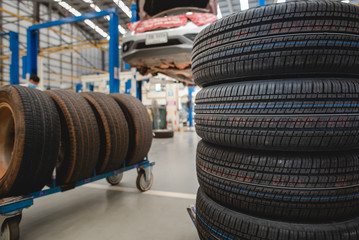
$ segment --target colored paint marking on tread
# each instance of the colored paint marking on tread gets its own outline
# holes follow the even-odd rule
[[[262,45],[247,47],[239,48],[225,51],[214,54],[212,54],[208,56],[195,61],[192,63],[192,67],[194,67],[200,63],[208,59],[208,58],[215,57],[226,54],[239,52],[245,50],[261,48],[270,47],[300,44],[330,44],[328,43],[334,44],[338,43],[339,44],[349,45],[351,44],[355,45],[359,45],[359,43],[357,42],[339,41],[320,40],[316,41],[304,41],[296,42],[278,43],[266,44]]]
[[[290,108],[297,107],[309,107],[307,108],[314,107],[358,107],[359,105],[359,104],[315,104],[311,105],[307,104],[308,105],[267,105],[247,106],[215,106],[197,107],[194,108],[198,109],[236,109],[255,108],[283,108],[292,107]]]
[[[252,195],[256,195],[260,196],[277,198],[286,199],[305,200],[329,200],[342,199],[355,197],[359,196],[359,193],[355,194],[342,196],[330,197],[296,197],[280,195],[275,195],[271,194],[261,193],[250,191],[240,189],[227,186],[220,184],[209,179],[203,176],[199,175],[199,177],[208,182],[211,184],[219,186],[223,188],[224,188],[236,191],[237,192],[244,193]]]
[[[204,224],[210,229],[217,234],[229,240],[233,240],[233,239],[228,237],[225,235],[221,233],[220,233],[211,227],[204,221],[202,219],[198,213],[198,210],[196,216],[196,217],[200,219],[200,221]]]

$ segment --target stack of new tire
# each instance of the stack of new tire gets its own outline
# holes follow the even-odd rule
[[[28,194],[42,189],[45,184],[51,185],[52,170],[56,169],[56,184],[64,189],[73,188],[77,182],[93,176],[95,172],[99,174],[110,172],[143,161],[149,150],[152,142],[152,131],[151,122],[146,109],[139,100],[131,96],[122,94],[82,93],[82,94],[61,90],[43,92],[32,88],[17,86],[6,86],[0,88],[0,197]]]
[[[314,2],[300,1],[255,8],[222,19],[204,29],[195,40],[192,59],[192,65],[195,82],[204,88],[196,95],[196,132],[202,138],[197,147],[197,173],[200,186],[196,202],[198,232],[201,239],[282,240],[301,239],[324,240],[339,240],[359,239],[359,7],[337,1],[320,1]]]

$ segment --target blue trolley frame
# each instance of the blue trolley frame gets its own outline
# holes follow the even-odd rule
[[[98,12],[92,12],[83,14],[79,16],[69,17],[54,21],[39,24],[30,26],[27,31],[27,49],[26,64],[23,65],[26,66],[25,72],[31,75],[37,75],[37,66],[38,44],[38,31],[43,28],[47,28],[64,24],[68,24],[86,20],[91,19],[103,17],[108,15],[110,17],[109,30],[110,35],[109,46],[109,72],[110,78],[109,82],[110,88],[110,93],[118,93],[120,84],[118,79],[119,67],[119,37],[118,24],[119,20],[117,12],[117,8],[112,8]]]
[[[4,223],[8,219],[16,219],[18,225],[20,222],[23,209],[31,207],[34,203],[34,199],[54,194],[60,192],[64,192],[86,184],[94,182],[102,179],[121,174],[125,172],[133,169],[137,169],[139,175],[137,176],[140,177],[141,171],[142,169],[144,172],[145,181],[148,182],[151,180],[152,172],[152,168],[155,164],[155,162],[149,162],[148,157],[140,163],[122,168],[108,173],[97,175],[94,171],[94,176],[84,180],[78,182],[72,185],[56,186],[56,179],[53,179],[53,187],[46,189],[24,196],[19,196],[0,199],[0,228]],[[149,189],[140,189],[140,191],[145,191]]]

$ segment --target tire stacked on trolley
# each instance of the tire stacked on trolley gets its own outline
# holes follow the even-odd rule
[[[0,198],[27,194],[41,190],[46,184],[51,185],[53,172],[56,168],[56,185],[62,186],[64,190],[73,188],[77,182],[88,178],[94,175],[110,172],[127,166],[136,164],[144,160],[150,148],[152,141],[152,131],[150,118],[144,105],[134,97],[122,94],[84,93],[80,94],[63,90],[47,91],[43,92],[32,88],[17,86],[6,86],[0,88]]]
[[[204,88],[197,94],[195,111],[196,132],[202,138],[197,147],[196,163],[199,185],[196,204],[197,214],[196,221],[200,239],[282,240],[293,239],[343,239],[359,239],[359,43],[359,8],[353,5],[331,1],[306,2],[301,1],[266,6],[243,11],[217,21],[200,32],[195,41],[192,58],[192,67],[195,83]]]

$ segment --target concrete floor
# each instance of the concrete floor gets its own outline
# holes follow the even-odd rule
[[[133,170],[125,173],[121,183],[117,186],[110,186],[104,179],[67,192],[56,194],[35,200],[35,205],[23,211],[23,218],[20,225],[21,240],[67,240],[71,239],[78,240],[88,240],[92,239],[111,240],[115,239],[128,240],[198,240],[197,232],[186,211],[188,205],[195,203],[195,196],[198,186],[195,169],[195,149],[199,139],[194,132],[176,132],[173,139],[154,139],[149,155],[149,160],[157,162],[153,169],[154,181],[152,189],[145,193],[140,193],[136,188],[135,184],[137,173]]]

